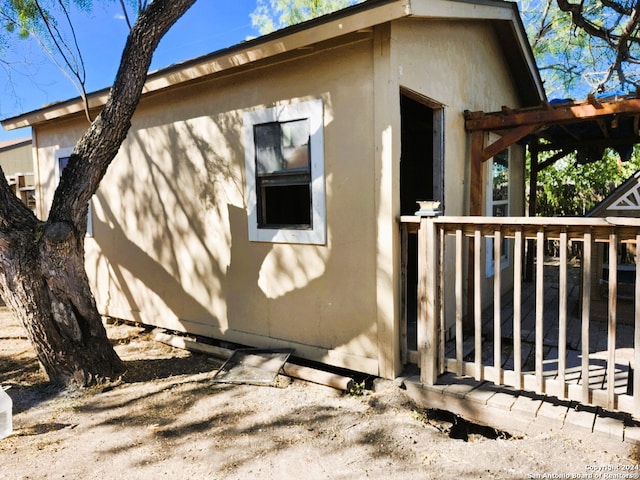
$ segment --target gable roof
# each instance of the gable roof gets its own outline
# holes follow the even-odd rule
[[[2,152],[29,145],[30,145],[32,140],[31,137],[27,137],[23,138],[13,139],[2,141],[0,141],[0,152]]]
[[[610,216],[629,217],[636,217],[640,216],[640,171],[638,171],[622,184],[611,192],[608,196],[592,209],[587,215],[589,217],[606,217]]]
[[[143,94],[146,95],[209,76],[235,73],[258,65],[299,55],[302,49],[320,48],[341,38],[369,36],[373,26],[404,18],[421,18],[490,21],[505,52],[505,58],[522,102],[524,106],[536,105],[545,98],[542,82],[515,3],[498,0],[369,0],[362,3],[221,50],[149,73]],[[46,106],[40,109],[3,120],[2,126],[8,130],[35,125],[52,119],[83,112],[84,108],[82,98],[76,98]],[[91,93],[87,98],[90,108],[99,108],[106,102],[109,92],[108,88]]]

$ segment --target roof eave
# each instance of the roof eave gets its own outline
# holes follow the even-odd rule
[[[167,67],[149,74],[143,91],[144,95],[199,78],[234,69],[278,55],[312,45],[332,38],[366,29],[382,23],[408,16],[410,12],[410,4],[408,0],[371,0],[364,3],[262,36],[210,54]],[[55,103],[37,110],[2,120],[2,126],[7,130],[11,130],[36,125],[56,118],[81,113],[85,110],[82,98],[77,97],[69,100]],[[109,95],[110,87],[94,92],[86,97],[90,109],[99,108],[104,105]]]
[[[148,94],[203,77],[233,70],[289,52],[340,36],[368,29],[380,24],[406,17],[455,18],[494,20],[502,20],[514,25],[513,31],[521,53],[520,60],[512,69],[516,71],[526,66],[528,82],[518,82],[525,97],[536,97],[536,104],[545,98],[540,78],[515,5],[507,2],[491,0],[370,0],[361,4],[262,36],[216,52],[149,73],[143,93]],[[78,97],[47,106],[37,110],[6,119],[1,122],[4,129],[11,130],[36,125],[57,118],[84,112],[85,107],[82,99]],[[108,99],[110,88],[94,92],[86,97],[90,109],[100,109]],[[474,4],[477,8],[469,10],[468,4]],[[529,98],[525,103],[533,102]]]

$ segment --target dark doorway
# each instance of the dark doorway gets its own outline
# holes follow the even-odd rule
[[[401,116],[400,200],[401,208],[401,215],[413,215],[418,209],[417,200],[442,200],[441,187],[442,170],[441,151],[441,122],[442,109],[428,106],[427,101],[412,93],[403,91],[400,96]],[[405,305],[407,317],[407,350],[417,350],[417,235],[408,235],[407,279]]]

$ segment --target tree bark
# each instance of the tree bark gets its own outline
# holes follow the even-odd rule
[[[0,168],[0,294],[21,320],[36,351],[39,360],[52,383],[67,387],[92,385],[115,379],[126,370],[109,341],[89,285],[84,265],[84,241],[87,225],[88,203],[117,153],[129,130],[131,119],[139,101],[153,54],[162,36],[196,0],[154,0],[141,13],[128,38],[116,78],[106,105],[77,144],[63,173],[47,221],[39,221],[12,193]]]

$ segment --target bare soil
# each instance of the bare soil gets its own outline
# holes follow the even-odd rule
[[[398,479],[483,478],[513,479],[528,478],[595,478],[604,472],[637,475],[638,452],[628,444],[588,435],[573,438],[553,432],[526,438],[513,438],[507,434],[465,425],[466,441],[450,438],[450,432],[460,426],[455,419],[416,407],[396,382],[376,380],[374,389],[352,394],[281,376],[277,387],[221,384],[210,382],[222,361],[157,343],[148,329],[129,325],[108,325],[109,335],[129,369],[121,384],[76,391],[62,391],[48,384],[20,327],[6,308],[0,308],[0,384],[11,387],[8,391],[14,402],[14,434],[0,441],[0,480],[35,479],[268,479],[349,479],[372,478]]]

